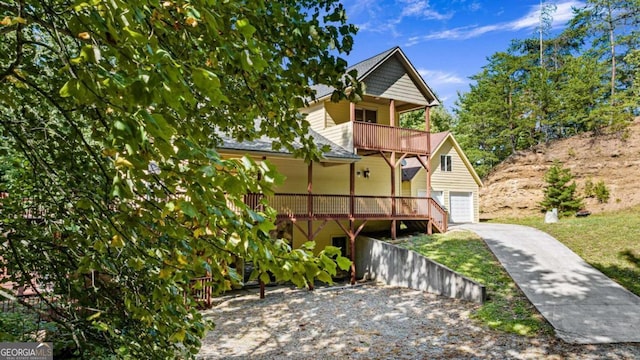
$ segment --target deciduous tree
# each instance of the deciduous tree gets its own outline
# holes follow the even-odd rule
[[[9,280],[23,286],[37,282],[54,290],[55,299],[46,298],[46,311],[57,326],[55,346],[60,355],[87,357],[173,358],[194,356],[208,325],[197,310],[190,291],[192,278],[208,276],[215,295],[242,281],[234,266],[239,258],[255,263],[255,275],[268,282],[268,273],[303,286],[317,279],[329,282],[336,269],[337,248],[313,255],[310,245],[292,251],[284,241],[270,237],[275,213],[267,207],[260,211],[243,203],[246,193],[269,193],[280,175],[265,161],[223,159],[217,151],[221,134],[246,142],[264,135],[274,139],[274,148],[285,148],[310,162],[322,154],[306,133],[308,126],[297,110],[314,97],[309,84],[325,84],[335,87],[334,99],[345,98],[344,88],[351,86],[356,97],[360,86],[353,81],[355,73],[343,78],[347,63],[338,56],[350,51],[355,27],[347,24],[344,7],[335,0],[270,1],[138,0],[79,1],[65,0],[0,0],[0,135],[3,141],[0,157],[9,197],[1,200],[0,221],[0,268],[9,267]],[[7,175],[8,162],[21,170]],[[345,258],[337,257],[339,265],[349,265]]]

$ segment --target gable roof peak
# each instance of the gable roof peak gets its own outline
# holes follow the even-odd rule
[[[430,106],[439,105],[439,101],[433,92],[399,46],[394,47],[359,62],[347,68],[346,73],[356,70],[358,74],[357,80],[362,81],[393,56],[398,55],[400,61],[409,75],[425,97],[431,104]],[[320,99],[330,95],[335,89],[332,87],[324,85],[315,85],[311,87],[316,91],[316,99]]]

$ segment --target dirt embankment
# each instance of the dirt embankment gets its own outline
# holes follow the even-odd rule
[[[484,185],[480,190],[480,204],[481,218],[512,217],[521,217],[540,214],[539,202],[543,199],[544,174],[555,161],[561,162],[563,166],[570,169],[578,185],[578,193],[583,197],[585,184],[589,178],[594,184],[603,180],[610,193],[610,200],[602,205],[594,198],[585,198],[585,208],[593,213],[626,208],[640,204],[640,118],[637,118],[625,134],[598,136],[583,134],[567,139],[556,141],[547,145],[541,145],[531,150],[515,154],[496,167],[483,181]]]

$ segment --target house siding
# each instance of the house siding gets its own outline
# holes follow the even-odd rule
[[[362,175],[355,177],[355,195],[389,196],[391,188],[391,171],[387,163],[378,155],[364,158],[355,164],[355,170]],[[349,164],[325,166],[314,162],[313,169],[312,193],[317,194],[349,194],[349,186],[350,168]],[[284,184],[279,186],[274,189],[276,193],[307,193],[307,183],[308,165],[299,159],[271,158],[268,161],[277,168],[280,173],[286,177]],[[344,231],[334,220],[326,223],[314,239],[316,253],[331,244],[332,236],[345,236]],[[378,231],[389,230],[391,221],[368,221],[364,229],[366,231]],[[295,226],[293,226],[293,247],[298,248],[307,240],[305,234]],[[396,176],[397,196],[401,193],[400,187],[401,181],[400,172],[396,171],[394,175]],[[300,221],[298,225],[307,232],[307,221]],[[370,172],[370,178],[364,178],[362,172],[368,168]],[[313,222],[313,232],[317,230],[322,222]],[[363,221],[356,221],[356,228],[361,225]],[[343,220],[343,226],[348,226],[348,222]]]
[[[310,124],[311,128],[316,131],[320,131],[326,127],[324,103],[321,102],[313,105],[307,108],[301,110],[301,113],[306,114],[306,119]]]
[[[336,144],[352,152],[354,151],[353,140],[353,126],[351,122],[347,122],[341,124],[317,131],[326,138]]]
[[[422,95],[420,91],[407,73],[404,67],[398,59],[394,57],[382,64],[371,74],[365,79],[366,89],[366,93],[369,95],[404,101],[421,105],[428,105],[428,101]]]
[[[349,102],[343,101],[336,103],[328,101],[324,101],[324,107],[326,111],[325,126],[326,128],[350,121],[350,107]]]
[[[444,203],[448,208],[450,202],[450,192],[472,192],[473,200],[473,222],[479,222],[479,187],[460,155],[449,140],[444,143],[437,152],[432,155],[431,162],[432,175],[431,178],[431,186],[433,191],[443,191]],[[426,189],[426,170],[420,170],[410,183],[411,190],[411,196],[417,196],[417,191]],[[440,155],[450,155],[452,160],[452,172],[442,172],[440,168]]]
[[[326,109],[326,119],[325,124],[327,128],[342,124],[350,121],[350,103],[347,101],[342,101],[338,103],[334,103],[326,100],[324,108]],[[389,104],[383,104],[364,101],[356,103],[356,108],[363,108],[377,111],[377,124],[390,125],[390,113]],[[396,113],[396,125],[400,116]]]

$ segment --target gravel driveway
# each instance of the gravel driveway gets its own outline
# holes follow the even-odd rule
[[[282,358],[299,359],[634,359],[640,358],[640,344],[590,345],[570,345],[551,337],[530,338],[493,331],[479,326],[469,316],[479,306],[469,302],[454,300],[415,290],[366,284],[361,286],[349,287],[320,288],[313,292],[283,288],[267,288],[267,299],[260,300],[255,291],[245,291],[221,298],[214,308],[204,314],[216,323],[216,328],[207,334],[199,355],[200,359],[278,359]]]

